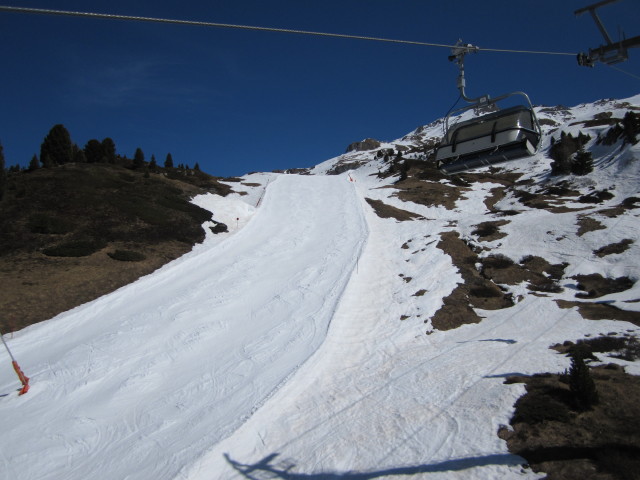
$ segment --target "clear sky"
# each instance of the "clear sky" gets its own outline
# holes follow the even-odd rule
[[[27,164],[52,126],[62,122],[80,148],[90,139],[113,138],[118,153],[131,157],[139,146],[148,161],[153,153],[161,163],[170,151],[175,163],[199,164],[202,170],[217,176],[241,175],[248,172],[311,166],[343,152],[348,144],[369,137],[390,141],[444,115],[457,97],[457,67],[446,59],[450,51],[440,48],[226,29],[0,12],[0,138],[8,165]],[[550,0],[522,1],[490,0],[210,0],[204,1],[143,0],[0,0],[0,5],[85,11],[285,28],[450,44],[460,38],[479,47],[552,51],[578,53],[605,42],[589,14],[576,17],[573,12],[595,0]],[[534,104],[570,106],[603,98],[624,98],[640,93],[640,79],[601,64],[592,69],[578,66],[575,57],[483,52],[466,57],[467,94],[473,96],[521,90],[528,93]],[[598,11],[614,41],[621,27],[629,38],[640,34],[640,1],[622,0]],[[629,61],[617,66],[640,78],[640,49],[632,49]]]

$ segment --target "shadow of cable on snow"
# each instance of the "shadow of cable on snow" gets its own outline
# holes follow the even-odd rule
[[[369,472],[332,472],[309,474],[291,472],[297,465],[286,461],[275,462],[280,453],[273,453],[253,464],[243,464],[233,459],[225,453],[225,459],[239,473],[249,480],[265,480],[270,479],[293,480],[368,480],[391,476],[409,476],[424,473],[432,473],[454,471],[460,471],[475,467],[480,467],[492,465],[519,466],[526,463],[526,460],[518,456],[510,454],[496,454],[479,457],[471,457],[444,461],[439,463],[393,468]]]

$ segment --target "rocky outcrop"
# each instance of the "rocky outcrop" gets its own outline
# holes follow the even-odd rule
[[[368,138],[359,142],[355,142],[351,144],[347,147],[346,153],[354,151],[364,151],[373,150],[380,147],[381,143],[377,140]]]

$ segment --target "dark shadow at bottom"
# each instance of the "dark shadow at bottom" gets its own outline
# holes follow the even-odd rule
[[[246,478],[250,480],[265,480],[270,479],[293,480],[368,480],[388,476],[409,476],[424,473],[431,473],[453,471],[459,471],[475,467],[480,467],[493,465],[517,466],[527,462],[521,457],[510,454],[496,454],[479,457],[464,458],[444,461],[439,463],[392,468],[370,472],[332,472],[309,474],[292,472],[296,465],[284,462],[274,463],[280,453],[273,453],[253,464],[243,464],[232,459],[229,455],[225,453],[225,458],[232,467]]]

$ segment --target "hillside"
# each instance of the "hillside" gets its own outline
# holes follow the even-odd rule
[[[176,169],[160,169],[150,174],[116,165],[79,163],[10,174],[6,192],[0,203],[0,288],[3,292],[0,303],[3,313],[0,323],[0,331],[8,333],[53,316],[101,296],[127,284],[191,250],[193,244],[201,242],[206,236],[201,224],[211,219],[211,213],[190,203],[192,196],[209,191],[224,195],[232,189],[204,173],[191,170],[188,175]]]
[[[540,471],[552,472],[550,478],[570,478],[565,470],[582,478],[636,478],[637,428],[638,388],[630,376],[640,374],[636,353],[640,324],[638,184],[640,145],[622,125],[626,115],[640,111],[640,97],[571,107],[537,108],[545,131],[544,145],[535,157],[461,175],[443,177],[428,160],[442,129],[439,120],[393,142],[364,142],[310,170],[293,174],[255,173],[225,184],[235,191],[223,196],[206,192],[191,200],[230,228],[217,236],[210,231],[190,252],[128,286],[14,334],[8,342],[33,384],[27,395],[17,396],[15,373],[0,369],[0,407],[5,435],[0,438],[0,472],[8,478],[263,479],[450,479],[541,478]],[[589,412],[575,408],[564,373],[572,364],[567,354],[575,343],[589,340],[602,402]],[[593,171],[587,175],[551,174],[550,148],[572,134],[593,157]]]

